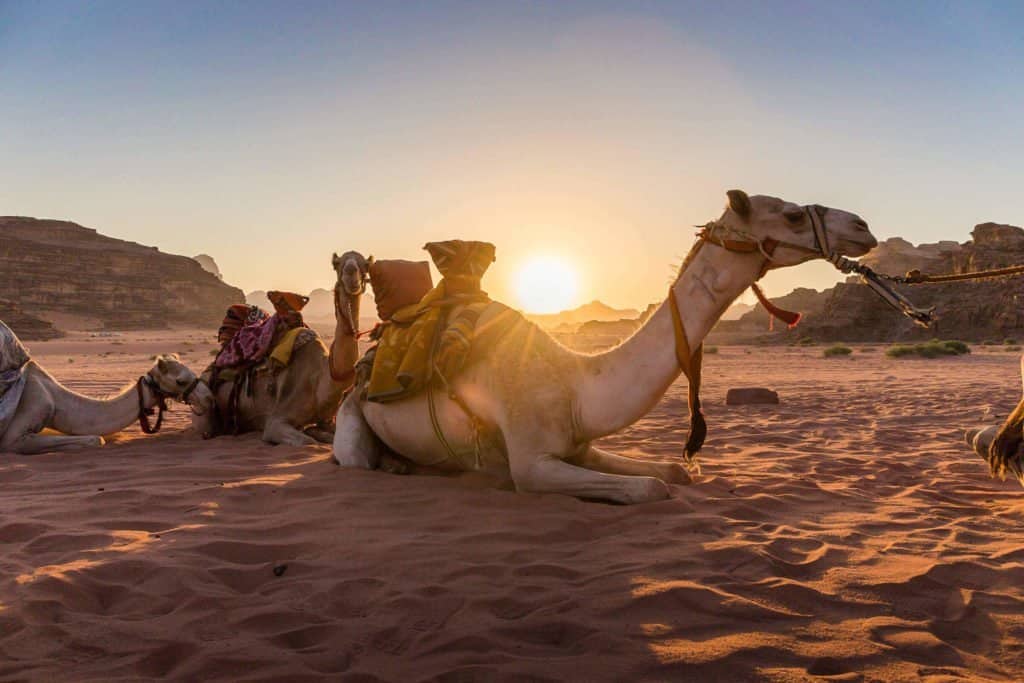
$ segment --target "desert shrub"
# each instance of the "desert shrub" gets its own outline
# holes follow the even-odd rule
[[[913,356],[928,358],[969,354],[970,350],[969,346],[963,342],[955,340],[942,341],[935,339],[928,342],[911,345],[898,344],[891,347],[886,351],[886,355],[893,358],[901,358]]]
[[[716,346],[705,346],[702,352],[706,355],[710,354],[711,355],[717,354],[719,352],[719,348]]]
[[[872,353],[877,352],[878,348],[877,350],[875,347],[862,347],[857,350],[861,353]]]
[[[1008,339],[1004,339],[1003,344],[1007,346],[1010,346],[1017,345],[1017,340],[1013,338],[1006,338]]]
[[[823,353],[824,357],[830,357],[847,356],[852,353],[852,349],[849,347],[841,345],[835,345],[824,349]]]
[[[1009,352],[1019,352],[1022,350],[1022,346],[1016,345],[1018,346],[1006,346],[1004,347],[1004,351]]]
[[[794,343],[798,346],[813,346],[817,344],[812,338],[804,336],[799,339]]]
[[[986,340],[982,342],[983,347],[984,346],[995,346],[1000,345],[1000,342],[999,342],[995,340]]]

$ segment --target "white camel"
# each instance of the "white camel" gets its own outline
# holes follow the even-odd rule
[[[492,346],[472,352],[463,372],[451,388],[475,419],[439,388],[434,390],[437,425],[458,457],[452,458],[433,428],[426,394],[393,403],[366,402],[359,384],[339,409],[334,447],[335,461],[346,467],[374,469],[386,448],[414,462],[454,470],[492,468],[509,473],[518,491],[559,493],[631,504],[668,498],[668,483],[688,483],[691,477],[680,464],[651,462],[612,454],[592,445],[592,441],[626,428],[651,410],[681,373],[676,348],[697,349],[727,307],[768,269],[789,266],[824,256],[861,256],[878,244],[864,221],[853,213],[816,206],[804,207],[769,196],[752,196],[734,189],[721,219],[705,227],[703,247],[695,246],[670,290],[670,296],[635,335],[607,353],[584,356],[564,348],[533,324],[518,322]],[[477,324],[485,327],[489,321],[486,311]],[[673,301],[677,307],[680,327],[674,322]]]
[[[991,426],[968,429],[965,435],[967,443],[988,463],[992,477],[1003,479],[1010,474],[1024,486],[1024,396],[1022,399],[1001,426]],[[1021,360],[1022,385],[1024,383],[1024,356]]]
[[[139,421],[141,416],[170,398],[188,403],[196,410],[209,401],[209,390],[197,383],[195,374],[173,354],[159,357],[153,367],[137,381],[112,398],[96,399],[73,392],[62,385],[35,361],[29,360],[24,370],[25,384],[17,407],[6,428],[0,436],[0,452],[31,454],[96,447],[104,444],[104,436],[111,435]],[[43,429],[52,429],[62,434],[40,434]]]

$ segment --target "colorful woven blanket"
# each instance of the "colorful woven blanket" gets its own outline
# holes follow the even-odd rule
[[[259,363],[269,355],[281,336],[291,330],[305,327],[300,310],[308,301],[308,297],[286,292],[271,291],[266,294],[274,306],[276,313],[270,316],[257,307],[236,305],[229,308],[219,332],[222,347],[214,362],[215,367],[224,368]],[[246,320],[244,325],[236,327],[239,320]]]

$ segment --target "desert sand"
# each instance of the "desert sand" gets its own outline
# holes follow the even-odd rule
[[[617,507],[553,495],[517,494],[478,476],[448,477],[345,471],[331,464],[329,447],[269,447],[253,436],[199,441],[184,432],[188,409],[177,405],[160,436],[145,437],[133,427],[102,449],[59,455],[0,457],[0,680],[96,679],[447,681],[881,680],[1024,679],[1024,492],[1017,483],[990,480],[984,463],[962,445],[962,427],[999,421],[1019,399],[1018,355],[979,347],[968,357],[933,360],[892,360],[878,347],[858,347],[852,358],[824,359],[819,348],[724,347],[706,360],[704,397],[711,430],[695,485],[673,487],[673,500],[634,507]],[[196,371],[209,361],[208,333],[139,333],[121,338],[77,338],[29,345],[37,360],[72,388],[99,396],[131,381],[147,368],[154,352],[179,351]],[[651,415],[603,445],[635,457],[676,458],[685,430],[685,383],[679,382]],[[778,407],[725,407],[727,388],[752,385],[775,388],[783,400]]]

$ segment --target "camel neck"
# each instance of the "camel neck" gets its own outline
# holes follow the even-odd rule
[[[336,326],[330,354],[326,361],[330,366],[325,376],[331,385],[325,389],[331,397],[351,385],[352,375],[351,371],[358,359],[358,339],[352,332],[358,331],[360,311],[361,295],[343,294],[336,315]]]
[[[66,434],[77,435],[106,435],[115,433],[129,426],[138,419],[139,403],[137,389],[134,383],[115,396],[108,399],[93,399],[74,392],[64,387],[54,380],[53,394],[55,403],[54,428]],[[148,386],[143,386],[143,405],[147,408],[153,408],[157,403],[157,398]]]
[[[584,377],[578,397],[580,426],[583,439],[587,441],[616,432],[634,423],[652,410],[681,373],[675,351],[675,338],[670,301],[666,299],[635,335],[611,351],[588,358],[584,364]],[[690,349],[697,349],[725,311],[740,294],[756,281],[762,265],[761,255],[732,253],[713,245],[706,245],[699,250],[672,286],[679,305],[679,311]]]
[[[346,293],[341,295],[340,300],[340,310],[336,310],[335,343],[340,339],[351,338],[354,332],[358,332],[361,300],[361,295],[350,295]]]

